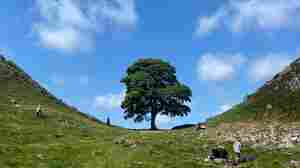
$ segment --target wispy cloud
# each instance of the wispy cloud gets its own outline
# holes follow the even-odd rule
[[[219,112],[218,110],[217,114],[221,114],[229,110],[234,106],[230,104],[223,104],[225,105],[221,105],[219,108]]]
[[[240,32],[250,30],[254,30],[273,31],[285,29],[291,29],[300,28],[300,24],[296,19],[300,17],[300,1],[298,0],[237,0],[233,0],[219,9],[211,16],[204,16],[199,18],[199,23],[196,29],[197,35],[204,35],[225,27],[234,32]]]
[[[124,28],[134,28],[138,21],[138,17],[135,8],[135,0],[85,0],[87,1],[79,0],[35,0],[35,8],[39,16],[39,19],[33,23],[33,30],[36,34],[42,46],[49,48],[70,52],[81,50],[86,50],[92,47],[95,39],[93,38],[94,34],[106,31],[113,26],[121,29]]]
[[[252,80],[257,81],[266,80],[271,78],[276,74],[283,70],[288,64],[292,62],[295,57],[287,55],[288,54],[276,54],[272,53],[265,56],[261,57],[260,57],[252,61],[250,65],[249,75],[251,79]]]
[[[233,108],[235,106],[232,104],[224,104],[220,106],[217,106],[217,110],[216,111],[208,112],[201,112],[200,115],[202,116],[203,120],[205,120],[209,118],[214,117],[214,116],[222,114]]]
[[[202,80],[218,81],[232,79],[236,73],[238,69],[246,60],[246,58],[239,54],[231,54],[233,55],[225,54],[217,54],[207,53],[200,57],[199,62],[198,60],[197,68],[198,78]]]
[[[156,124],[160,126],[167,124],[170,124],[172,122],[172,118],[171,118],[168,116],[162,115],[158,115],[156,119]]]
[[[103,95],[95,97],[93,105],[94,105],[94,107],[100,110],[113,110],[119,108],[120,108],[122,102],[125,96],[124,92],[118,94],[114,94],[112,93],[105,95]]]
[[[8,47],[4,46],[0,44],[0,55],[2,55],[9,59],[14,59],[15,55],[16,55],[15,51]]]
[[[198,18],[196,30],[195,32],[196,36],[203,36],[213,32],[219,28],[221,24],[221,20],[226,14],[224,9],[217,11],[215,15],[211,16],[207,16],[201,17]]]

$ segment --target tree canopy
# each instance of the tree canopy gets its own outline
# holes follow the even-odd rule
[[[126,76],[120,81],[126,85],[126,95],[121,107],[124,109],[125,119],[133,118],[135,122],[151,121],[151,129],[157,129],[155,122],[157,115],[165,115],[170,117],[183,116],[187,116],[191,111],[186,102],[191,102],[191,98],[192,94],[191,89],[187,86],[179,82],[176,77],[176,69],[167,62],[159,59],[153,59],[141,59],[137,61],[133,64],[128,67]]]

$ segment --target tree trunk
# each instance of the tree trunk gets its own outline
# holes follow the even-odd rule
[[[152,112],[151,115],[151,130],[157,130],[156,123],[155,124],[157,113],[156,112]]]
[[[153,130],[157,130],[156,123],[155,124],[157,114],[158,114],[156,110],[156,106],[155,108],[156,103],[154,99],[152,99],[151,102],[151,128],[149,129]]]

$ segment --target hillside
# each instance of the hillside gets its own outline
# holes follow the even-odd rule
[[[281,72],[274,76],[272,80],[268,81],[252,95],[247,96],[245,100],[240,104],[236,106],[230,110],[216,117],[209,119],[209,122],[212,126],[220,123],[227,122],[257,121],[272,122],[276,121],[283,122],[295,122],[300,121],[300,58],[293,62],[288,66]]]
[[[95,147],[87,144],[91,141],[98,141],[104,143],[103,136],[109,139],[123,131],[119,129],[108,128],[99,121],[84,114],[60,100],[56,98],[50,93],[42,87],[12,61],[6,60],[2,55],[0,58],[0,159],[0,167],[52,167],[60,167],[54,165],[60,165],[70,167],[71,164],[81,165],[81,163],[77,163],[79,158],[73,159],[66,159],[72,157],[72,153],[79,157],[87,150]],[[36,117],[35,110],[39,103],[42,105],[43,113],[43,117]],[[43,163],[43,158],[49,160]],[[81,140],[85,143],[80,144]],[[84,146],[82,150],[80,145]],[[60,158],[66,161],[62,162]]]
[[[192,128],[175,131],[160,131],[156,132],[148,131],[130,131],[125,129],[108,127],[100,122],[81,113],[74,108],[67,105],[43,88],[13,62],[0,57],[0,167],[3,168],[169,168],[193,168],[197,167],[210,168],[221,168],[225,165],[204,161],[210,150],[218,145],[223,145],[230,153],[230,157],[233,158],[232,145],[230,142],[219,140],[209,137],[206,131],[197,131]],[[300,151],[298,147],[291,149],[282,149],[274,153],[272,149],[254,148],[248,145],[243,148],[243,152],[257,156],[257,160],[253,162],[241,164],[242,167],[277,168],[286,168],[289,162],[300,157]],[[41,103],[43,110],[43,117],[37,117],[35,113],[35,108]]]

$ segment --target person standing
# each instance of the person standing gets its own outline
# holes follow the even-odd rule
[[[39,117],[37,118],[42,117],[42,112],[41,105],[39,104],[36,109],[36,117]]]
[[[240,161],[241,155],[241,143],[239,139],[240,138],[236,138],[234,144],[233,145],[233,149],[236,155],[238,161],[239,159]]]
[[[106,125],[110,126],[111,124],[110,118],[108,117],[107,116]]]

